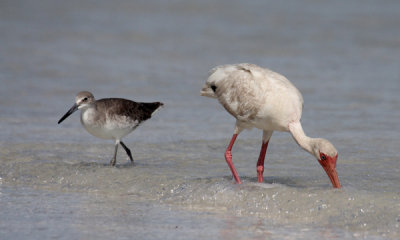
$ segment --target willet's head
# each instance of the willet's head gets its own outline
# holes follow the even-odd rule
[[[93,94],[87,91],[82,91],[77,94],[75,98],[75,104],[77,105],[78,109],[80,109],[88,107],[95,102],[95,98],[94,98]]]
[[[69,116],[73,113],[79,109],[82,109],[90,107],[95,101],[93,94],[87,91],[82,91],[77,94],[75,98],[75,104],[69,109],[67,113],[65,113],[63,117],[58,121],[58,125],[59,124]]]

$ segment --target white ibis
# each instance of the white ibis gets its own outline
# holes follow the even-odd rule
[[[262,144],[260,153],[257,164],[257,174],[258,182],[263,182],[264,162],[265,156],[269,141],[272,135],[273,131],[279,131],[290,132],[298,145],[311,154],[316,158],[328,175],[334,188],[341,188],[336,169],[336,163],[338,155],[337,151],[333,145],[327,140],[320,138],[312,138],[305,135],[300,122],[303,105],[303,99],[301,94],[297,88],[286,78],[280,74],[253,64],[245,63],[240,64],[217,66],[211,70],[209,77],[201,91],[201,95],[206,97],[217,98],[222,105],[230,114],[236,118],[236,123],[233,136],[225,153],[225,158],[237,183],[242,183],[233,164],[231,150],[238,135],[243,129],[256,128],[263,130]]]
[[[115,140],[115,148],[114,155],[110,163],[111,167],[116,164],[116,159],[118,144],[122,146],[133,164],[133,160],[130,149],[120,140],[135,129],[144,121],[151,118],[152,114],[164,104],[160,102],[142,103],[120,98],[110,98],[95,100],[95,99],[91,92],[83,91],[76,94],[75,103],[63,117],[57,122],[59,124],[70,115],[80,108],[81,112],[81,123],[88,132],[94,136],[104,139],[111,139]]]

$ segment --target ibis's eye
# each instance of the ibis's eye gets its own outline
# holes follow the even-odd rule
[[[320,157],[322,161],[325,161],[327,159],[325,155],[323,154],[321,154],[321,157]]]
[[[217,88],[215,85],[211,85],[211,88],[215,94],[216,91],[216,87]]]

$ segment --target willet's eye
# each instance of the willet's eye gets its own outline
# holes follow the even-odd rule
[[[212,88],[213,92],[215,92],[217,87],[215,85],[211,85],[211,90]]]
[[[88,99],[86,96],[83,100],[83,102],[86,102]]]

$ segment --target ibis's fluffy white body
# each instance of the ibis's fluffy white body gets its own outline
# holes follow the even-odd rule
[[[201,92],[203,96],[213,97],[217,98],[227,111],[236,118],[238,127],[247,128],[255,127],[267,131],[289,131],[289,123],[299,121],[301,117],[303,104],[303,99],[301,94],[291,82],[283,76],[268,69],[262,68],[253,64],[243,63],[243,64],[219,66],[211,70],[210,75],[206,83]],[[211,86],[216,86],[215,91],[212,90]]]

